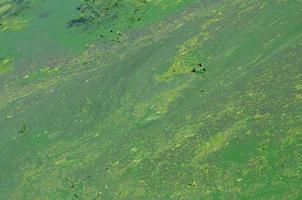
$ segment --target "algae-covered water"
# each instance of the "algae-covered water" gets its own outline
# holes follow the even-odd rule
[[[302,12],[302,0],[296,0],[122,0],[0,0],[0,200],[42,200],[81,199],[85,200],[106,199],[154,200],[219,199],[302,199]]]

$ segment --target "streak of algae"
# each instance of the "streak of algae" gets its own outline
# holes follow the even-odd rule
[[[15,89],[18,85],[15,83],[12,85],[5,85],[3,92],[1,95],[0,104],[0,108],[2,108],[4,107],[13,101],[19,99],[29,96],[35,92],[39,90],[45,90],[50,89],[55,86],[62,81],[60,78],[54,78],[50,79],[47,79],[39,83],[26,85],[22,87],[17,89],[18,90],[13,90],[14,87]]]
[[[58,64],[54,67],[52,62],[50,67],[42,67],[33,71],[30,71],[26,73],[20,78],[16,80],[9,80],[6,82],[0,95],[0,108],[4,107],[11,102],[18,99],[24,98],[32,94],[38,90],[50,90],[56,87],[60,83],[65,80],[65,81],[84,74],[89,73],[111,63],[102,58],[109,54],[104,51],[97,50],[93,45],[86,50],[82,52],[77,56],[61,59],[57,61],[55,59],[54,64]],[[0,73],[7,73],[13,70],[12,59],[8,57],[0,60]],[[96,62],[97,66],[93,68],[86,69],[90,64],[91,66],[91,62]],[[113,53],[114,55],[117,49],[118,48],[114,47],[110,49],[107,51]],[[116,58],[117,61],[122,58]],[[102,59],[98,60],[95,58],[100,58]]]
[[[2,6],[0,6],[0,16],[4,14],[9,11],[12,7],[12,5],[10,4],[6,4]],[[0,3],[2,3],[1,0]]]
[[[246,120],[242,120],[242,121],[235,122],[232,126],[228,128],[224,131],[220,133],[217,133],[211,138],[208,141],[204,142],[200,145],[200,149],[198,149],[197,148],[195,157],[192,159],[192,163],[198,164],[200,162],[213,152],[219,151],[228,144],[228,142],[232,136],[233,137],[235,134],[239,134],[247,129],[246,122],[247,124]]]
[[[0,75],[3,74],[9,73],[9,72],[13,70],[12,61],[12,59],[8,57],[4,57],[6,58],[0,59]]]
[[[178,46],[179,50],[178,54],[172,59],[172,64],[166,72],[156,77],[157,82],[158,81],[164,81],[168,80],[174,75],[186,73],[190,73],[192,69],[191,69],[193,64],[194,67],[194,63],[198,63],[198,61],[199,61],[197,57],[189,57],[188,54],[191,53],[192,49],[197,48],[197,44],[199,43],[198,37],[196,36],[192,38],[191,38],[186,41],[185,41],[183,45]]]
[[[134,116],[138,118],[139,119],[146,116],[147,115],[146,121],[150,121],[148,119],[148,111],[150,110],[153,112],[150,114],[160,115],[164,114],[168,112],[169,106],[181,93],[183,91],[189,86],[185,84],[184,85],[180,85],[175,88],[159,93],[161,94],[156,95],[150,99],[138,104],[134,106]]]
[[[13,17],[15,18],[11,18],[5,19],[0,21],[2,25],[0,27],[0,31],[9,31],[7,30],[14,31],[19,31],[25,28],[26,28],[27,24],[27,20],[17,17]]]

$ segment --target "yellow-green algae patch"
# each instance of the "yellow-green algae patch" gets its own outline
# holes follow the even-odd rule
[[[19,31],[25,28],[26,28],[27,24],[27,20],[23,19],[19,17],[10,17],[12,18],[7,18],[3,20],[0,20],[1,25],[0,27],[0,31],[8,31],[6,30],[15,31]]]
[[[12,59],[8,57],[0,59],[0,75],[3,74],[7,73],[13,70]]]
[[[181,92],[187,88],[189,86],[186,84],[182,85],[180,85],[174,88],[167,91],[161,92],[160,94],[156,95],[150,99],[140,103],[134,107],[134,116],[140,119],[143,117],[146,117],[145,121],[149,121],[153,119],[157,119],[156,115],[160,116],[161,115],[167,113],[170,105],[177,97],[181,95]],[[147,111],[151,111],[151,116],[146,114],[150,113]]]
[[[0,7],[0,16],[4,14],[9,11],[12,7],[12,5],[8,3],[9,4],[5,4],[1,6]],[[0,4],[4,2],[6,1],[0,1]]]
[[[240,134],[240,133],[245,131],[246,129],[245,120],[237,122],[236,123],[224,131],[220,133],[215,134],[214,136],[207,141],[204,142],[200,144],[200,148],[196,151],[196,154],[192,161],[193,163],[197,163],[200,162],[212,153],[220,150],[227,145],[230,138],[236,134]]]

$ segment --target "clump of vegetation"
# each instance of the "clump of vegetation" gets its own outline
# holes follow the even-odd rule
[[[163,17],[168,15],[180,9],[185,5],[192,0],[180,0],[176,1],[172,0],[159,1],[143,0],[84,0],[81,4],[75,8],[79,13],[78,17],[72,19],[66,24],[66,28],[71,28],[80,27],[86,29],[93,29],[97,28],[100,32],[100,37],[108,39],[114,42],[121,42],[128,38],[123,35],[119,34],[119,32],[126,33],[129,28],[139,28],[146,27],[156,21]]]
[[[21,127],[18,131],[19,134],[25,134],[27,130],[27,126],[26,126],[25,122],[23,122]]]
[[[206,73],[206,68],[204,67],[202,63],[198,63],[197,66],[199,67],[194,67],[191,72],[194,73]]]
[[[74,19],[68,22],[67,27],[71,27],[78,26],[84,24],[102,24],[109,23],[113,21],[115,22],[121,20],[125,24],[133,24],[139,21],[143,18],[146,13],[148,9],[150,9],[149,5],[153,5],[151,1],[143,0],[84,0],[84,2],[76,8],[80,13],[79,18]]]
[[[28,7],[29,3],[29,1],[21,0],[0,0],[0,20],[1,20],[5,19],[9,17],[18,15],[24,8]]]
[[[8,72],[12,70],[13,69],[12,64],[12,59],[8,57],[4,57],[6,58],[0,58],[0,74]]]
[[[27,0],[0,0],[0,31],[10,30],[17,31],[23,29],[26,25],[26,20],[23,19],[19,16],[21,12],[30,7],[31,3],[31,1]]]

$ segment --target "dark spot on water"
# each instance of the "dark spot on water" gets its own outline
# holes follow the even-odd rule
[[[111,19],[115,19],[119,17],[115,14],[116,15],[112,15],[111,18]]]
[[[83,12],[87,10],[89,8],[85,5],[82,4],[75,9],[81,12]]]
[[[27,130],[27,127],[24,121],[21,127],[18,132],[20,134],[25,134]]]
[[[88,23],[88,19],[84,18],[77,18],[79,19],[74,19],[68,22],[66,27],[69,28],[82,25],[83,24],[84,24]]]
[[[197,187],[197,183],[198,182],[194,181],[191,183],[186,184],[190,187],[192,187],[196,188]]]
[[[70,185],[71,188],[75,188],[75,184],[73,180],[71,178],[67,177],[66,178],[66,179]]]
[[[43,19],[43,18],[47,18],[55,11],[53,10],[46,10],[48,11],[44,11],[38,14],[37,17]]]
[[[202,64],[198,64],[199,67],[195,68],[195,67],[190,71],[193,73],[205,73],[206,72],[206,68],[201,66],[203,65]]]
[[[40,166],[44,164],[44,162],[43,161],[39,161],[38,164]]]
[[[107,167],[105,169],[105,173],[108,173],[110,169],[111,168]]]

